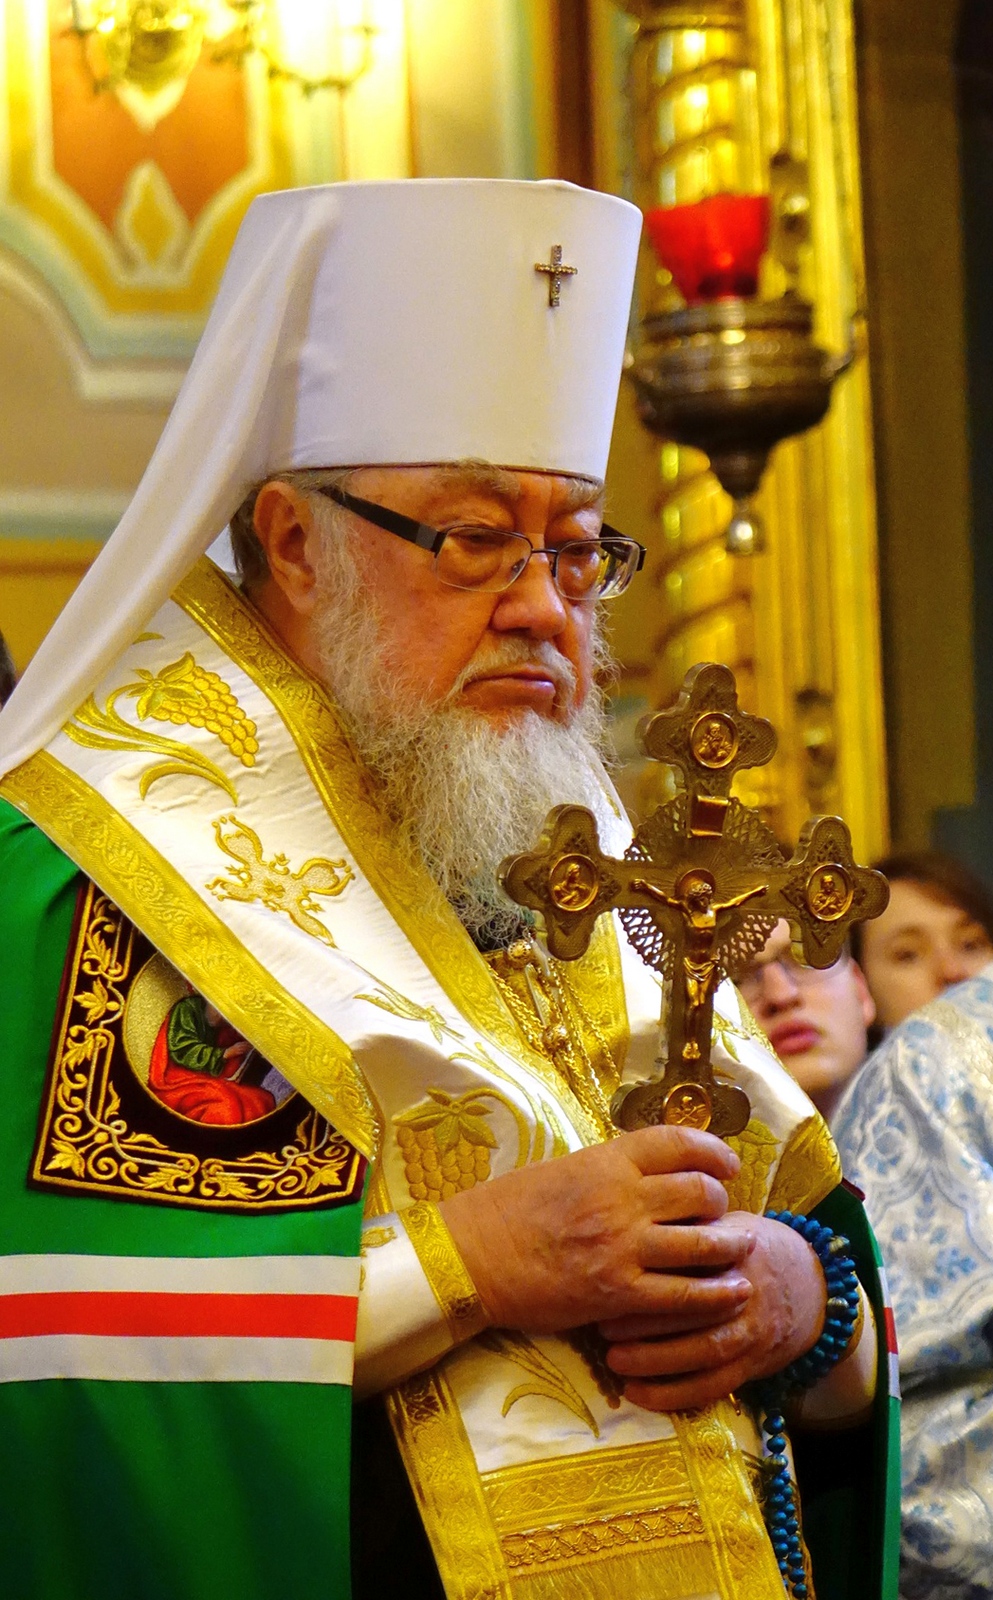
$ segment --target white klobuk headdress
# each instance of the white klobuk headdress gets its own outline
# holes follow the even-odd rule
[[[254,201],[239,232],[207,327],[158,447],[121,523],[42,645],[0,719],[0,776],[46,745],[218,535],[253,484],[283,469],[370,464],[423,464],[478,457],[507,467],[604,476],[623,354],[641,219],[636,208],[617,198],[556,181],[411,180],[335,185],[267,194]]]

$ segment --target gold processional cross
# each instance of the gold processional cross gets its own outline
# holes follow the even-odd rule
[[[502,862],[500,884],[513,901],[543,914],[549,953],[561,960],[577,959],[587,950],[597,918],[617,908],[629,939],[648,965],[669,981],[668,1024],[656,1078],[620,1089],[612,1107],[616,1124],[627,1130],[658,1123],[686,1124],[727,1137],[744,1130],[750,1115],[749,1099],[737,1084],[716,1081],[710,1060],[714,994],[724,977],[736,978],[764,945],[779,918],[789,920],[797,954],[811,967],[826,968],[840,957],[851,924],[880,915],[888,900],[888,885],[880,874],[855,864],[848,827],[836,816],[809,820],[789,861],[760,815],[729,794],[736,772],[768,763],[777,741],[771,723],[739,709],[734,675],[724,665],[702,664],[689,671],[675,706],[645,718],[639,730],[645,754],[680,771],[684,788],[641,823],[622,861],[602,854],[594,814],[579,805],[559,805],[549,814],[537,849]]]
[[[563,246],[554,244],[550,250],[550,263],[535,263],[535,271],[548,275],[549,291],[549,306],[553,308],[560,306],[561,292],[561,281],[563,277],[578,274],[578,268],[562,264]]]

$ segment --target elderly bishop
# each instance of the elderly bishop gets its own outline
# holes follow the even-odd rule
[[[0,1482],[0,1583],[19,1600],[385,1600],[765,1600],[889,1594],[871,1453],[877,1346],[871,1256],[845,1290],[829,1259],[841,1171],[827,1130],[725,984],[716,996],[714,1062],[748,1092],[749,1126],[730,1142],[691,1126],[615,1127],[612,1098],[656,1070],[660,985],[608,915],[577,962],[551,959],[539,921],[497,888],[498,864],[531,846],[550,807],[576,802],[594,813],[606,851],[622,856],[632,834],[603,764],[601,609],[636,576],[641,547],[604,522],[603,483],[641,223],[633,206],[562,183],[427,181],[338,185],[262,196],[249,209],[195,361],[135,500],[0,716],[2,943],[18,982],[0,1015]],[[801,1369],[816,1381],[771,1408],[770,1385]],[[838,1304],[850,1319],[830,1363],[819,1356]]]

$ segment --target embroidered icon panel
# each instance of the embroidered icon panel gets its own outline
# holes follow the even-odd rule
[[[33,1186],[224,1211],[309,1209],[343,1203],[361,1193],[364,1160],[221,1015],[211,1006],[92,883],[83,888],[69,946],[36,1147],[28,1176]]]

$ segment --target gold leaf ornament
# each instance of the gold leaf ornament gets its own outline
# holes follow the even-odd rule
[[[502,1407],[502,1415],[506,1417],[513,1406],[526,1397],[541,1397],[564,1406],[598,1438],[600,1433],[599,1426],[582,1396],[559,1366],[544,1354],[526,1334],[508,1330],[489,1329],[478,1335],[478,1341],[493,1353],[506,1359],[521,1368],[529,1375],[528,1380],[511,1390],[505,1398]]]
[[[77,1176],[81,1176],[85,1170],[85,1162],[81,1154],[71,1145],[63,1141],[55,1140],[53,1146],[55,1153],[47,1164],[47,1170],[70,1170]]]
[[[436,1007],[423,1005],[409,999],[380,979],[375,993],[358,993],[355,998],[369,1003],[403,1020],[425,1024],[430,1030],[436,1042],[440,1044],[446,1035],[459,1043],[463,1037],[447,1024]]]

